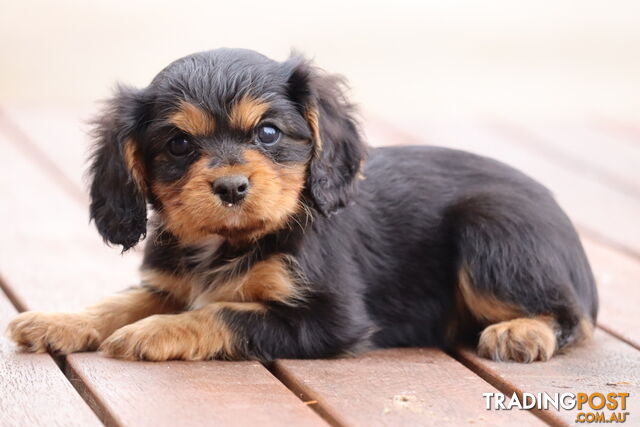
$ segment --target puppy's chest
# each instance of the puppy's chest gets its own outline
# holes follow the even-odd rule
[[[263,258],[253,249],[236,253],[230,252],[222,237],[215,236],[197,246],[185,259],[185,275],[190,278],[184,297],[186,305],[191,309],[197,309],[216,302],[263,302],[272,301],[287,303],[298,299],[300,292],[300,285],[289,257],[278,253]]]

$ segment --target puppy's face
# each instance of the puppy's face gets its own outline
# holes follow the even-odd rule
[[[251,51],[225,49],[197,54],[179,60],[166,67],[145,90],[121,89],[99,121],[96,132],[98,139],[93,163],[92,216],[106,240],[129,248],[146,232],[146,201],[160,214],[163,226],[186,245],[213,234],[222,235],[231,241],[250,242],[268,233],[287,226],[295,215],[308,207],[326,214],[345,204],[364,152],[348,103],[344,99],[336,80],[320,74],[305,61],[295,57],[281,64]]]
[[[192,58],[172,64],[155,79],[150,90],[156,93],[156,101],[148,119],[150,124],[137,138],[130,141],[146,175],[149,193],[168,230],[187,244],[214,233],[236,240],[252,240],[272,230],[285,226],[289,218],[302,208],[301,194],[314,145],[304,110],[297,108],[287,91],[287,74],[281,65],[258,55],[236,55],[233,62],[220,60],[219,66],[207,56]]]

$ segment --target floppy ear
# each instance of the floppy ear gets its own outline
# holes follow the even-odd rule
[[[286,63],[290,68],[288,83],[289,95],[306,119],[311,130],[314,146],[313,156],[309,165],[307,181],[307,189],[318,210],[326,216],[328,216],[349,203],[356,189],[360,168],[366,155],[366,146],[362,140],[354,114],[354,108],[345,97],[343,90],[344,82],[341,77],[327,74],[318,69],[302,58],[293,56]]]
[[[135,138],[143,120],[145,104],[143,91],[127,87],[119,86],[114,97],[108,101],[104,109],[94,121],[94,136],[96,140],[91,158],[90,175],[92,181],[90,191],[91,201],[89,213],[104,241],[123,246],[123,252],[136,245],[146,234],[146,208],[144,166]]]

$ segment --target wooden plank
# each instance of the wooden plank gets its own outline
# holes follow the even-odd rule
[[[0,205],[0,216],[4,219],[0,224],[0,233],[3,237],[0,247],[0,270],[5,278],[9,289],[24,308],[39,310],[76,310],[94,302],[99,298],[120,290],[137,282],[139,255],[134,253],[122,256],[116,248],[107,248],[88,221],[88,211],[84,209],[54,182],[49,175],[37,167],[2,134],[0,134],[0,148],[3,154],[0,158],[0,192],[3,196],[3,201]]]
[[[40,160],[50,163],[49,168],[56,169],[55,173],[61,175],[75,188],[76,196],[86,200],[85,182],[84,178],[91,140],[89,134],[90,129],[89,120],[97,107],[91,108],[87,106],[83,107],[21,106],[12,105],[4,108],[0,111],[0,122],[5,130],[12,132],[12,137],[20,142],[27,150],[31,150],[31,156],[37,158],[37,152],[44,154],[46,158]]]
[[[597,116],[593,118],[594,126],[608,133],[612,133],[621,138],[623,138],[634,144],[640,144],[640,125],[637,121],[621,120],[615,118],[602,116]]]
[[[486,411],[481,393],[497,391],[459,363],[441,351],[430,349],[389,349],[370,352],[355,358],[346,358],[334,360],[280,360],[274,363],[274,373],[291,388],[299,393],[306,401],[316,401],[324,416],[335,424],[366,426],[391,425],[466,425],[471,424],[494,425],[542,425],[541,421],[531,413]]]
[[[592,266],[597,281],[600,301],[599,324],[640,350],[640,334],[638,310],[640,306],[640,294],[637,289],[640,278],[640,264],[637,260],[587,238],[583,238],[583,242]]]
[[[48,174],[34,165],[28,157],[0,132],[0,192],[3,196],[3,202],[0,206],[0,233],[3,237],[0,247],[0,268],[8,288],[26,309],[53,310],[71,310],[80,308],[106,295],[136,283],[136,270],[139,256],[134,255],[121,257],[117,250],[104,247],[98,235],[87,225],[87,215],[79,202],[61,189]],[[139,365],[133,363],[127,369],[95,354],[69,357],[69,365],[72,370],[95,395],[89,402],[107,422],[116,415],[108,415],[109,408],[129,408],[128,421],[134,413],[149,415],[142,411],[151,407],[147,400],[162,400],[173,390],[177,389],[176,381],[188,383],[201,374],[203,369],[210,369],[226,381],[236,385],[238,390],[264,384],[261,389],[268,389],[272,405],[268,415],[264,409],[265,399],[255,394],[242,397],[230,387],[226,406],[218,405],[219,395],[204,389],[198,391],[202,398],[189,400],[165,399],[165,413],[201,413],[203,405],[218,408],[220,419],[230,419],[238,414],[239,408],[244,408],[244,418],[238,419],[238,423],[264,422],[269,415],[274,423],[282,418],[284,412],[296,412],[300,423],[318,424],[321,420],[313,411],[301,402],[263,367],[251,362],[244,363],[246,372],[241,369],[242,363],[233,369],[215,364],[196,366],[185,365],[176,371],[175,364],[154,364],[154,378],[165,387],[148,388],[138,400],[116,402],[118,394],[108,393],[109,385],[97,383],[100,377],[93,377],[89,374],[99,366],[103,367],[105,376],[109,369],[119,369],[122,374],[120,385],[134,378]],[[140,390],[136,384],[137,379],[131,383],[132,390]],[[175,373],[183,372],[183,381]],[[176,418],[166,418],[167,422],[175,422]]]
[[[26,354],[16,353],[14,345],[4,335],[0,334],[0,403],[0,425],[5,426],[97,426],[102,425],[96,416],[73,388],[50,356],[46,354]],[[18,313],[0,290],[0,331],[4,331],[8,323]]]
[[[580,174],[554,163],[553,158],[541,154],[511,137],[498,133],[489,126],[478,123],[457,121],[457,122],[412,124],[406,126],[412,133],[396,133],[393,128],[380,126],[369,132],[383,135],[374,138],[384,144],[410,144],[423,143],[460,149],[488,156],[504,162],[521,170],[541,182],[553,191],[560,204],[581,229],[628,252],[640,257],[640,227],[636,226],[640,213],[640,200],[591,176]]]
[[[505,121],[492,121],[490,125],[493,129],[522,144],[526,144],[557,162],[563,166],[575,170],[578,174],[591,176],[640,199],[640,145],[614,132],[608,131],[584,122],[560,123],[532,123]]]
[[[107,425],[173,426],[177,423],[182,426],[221,425],[258,425],[262,426],[283,425],[327,425],[324,421],[316,415],[292,393],[288,391],[283,392],[284,387],[259,362],[226,362],[222,361],[200,362],[131,362],[95,357],[90,354],[78,354],[68,357],[68,372],[73,381],[81,381],[83,393],[89,400],[97,399],[95,407]]]
[[[575,347],[563,354],[556,356],[549,361],[530,364],[506,363],[493,362],[477,357],[474,352],[466,350],[460,352],[459,356],[469,367],[502,390],[520,393],[524,392],[533,393],[600,393],[630,393],[626,410],[630,415],[626,424],[635,425],[640,424],[640,401],[637,397],[640,390],[640,353],[632,347],[602,331],[597,330],[592,341],[584,345]],[[547,420],[551,422],[574,424],[578,412],[577,408],[573,410],[562,409],[558,411],[554,409],[543,411]],[[615,411],[603,409],[607,418]]]

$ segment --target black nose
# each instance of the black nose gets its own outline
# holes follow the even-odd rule
[[[248,192],[249,186],[249,181],[247,177],[239,175],[235,176],[227,176],[216,179],[212,185],[213,191],[221,200],[224,204],[235,204],[243,200]]]

